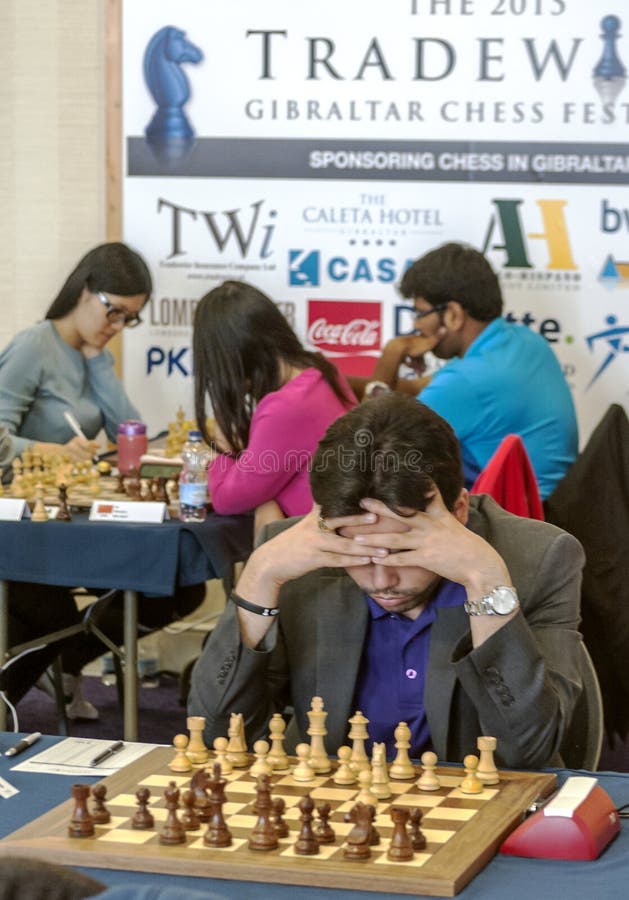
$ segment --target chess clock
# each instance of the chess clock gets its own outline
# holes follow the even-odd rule
[[[164,462],[142,462],[140,466],[140,478],[158,478],[162,477],[168,479],[174,479],[178,477],[182,468],[182,463]]]

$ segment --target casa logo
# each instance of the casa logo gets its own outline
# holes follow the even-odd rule
[[[319,287],[324,277],[333,283],[394,283],[399,272],[403,271],[392,258],[382,258],[374,260],[363,257],[352,259],[339,255],[324,259],[320,250],[290,249],[289,254],[289,285],[296,287]]]
[[[545,281],[556,286],[557,281],[567,283],[580,281],[580,275],[573,255],[567,217],[567,201],[562,199],[541,199],[526,202],[522,199],[492,199],[492,206],[481,249],[491,262],[501,267],[502,275],[509,275],[511,281],[519,280],[537,285]]]
[[[307,343],[312,348],[321,352],[333,361],[344,374],[367,376],[371,374],[374,364],[374,359],[378,358],[381,345],[381,303],[368,301],[308,300],[308,313]]]
[[[599,282],[609,287],[618,287],[629,288],[629,260],[621,261],[615,258],[610,254],[606,259],[602,269],[598,277]]]

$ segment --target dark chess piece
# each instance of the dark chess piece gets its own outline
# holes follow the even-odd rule
[[[387,853],[387,858],[395,862],[408,861],[414,857],[412,842],[406,827],[409,819],[410,813],[408,808],[393,806],[390,812],[394,827]]]
[[[283,818],[283,816],[285,809],[285,800],[281,797],[277,797],[272,800],[272,819],[278,838],[285,838],[289,836],[289,826]]]
[[[227,780],[221,777],[221,768],[220,763],[214,763],[212,778],[207,783],[210,788],[209,805],[208,809],[209,817],[208,827],[203,838],[204,845],[212,847],[223,847],[230,846],[232,842],[232,836],[223,816],[223,807],[226,801],[225,788]]]
[[[209,777],[208,772],[204,769],[199,769],[192,777],[190,785],[195,797],[194,806],[198,816],[201,822],[206,823],[210,820],[211,813],[210,804],[210,800],[206,789],[208,785]]]
[[[64,484],[59,484],[59,509],[56,517],[56,521],[72,521],[72,517],[67,502],[67,486]]]
[[[154,818],[148,807],[148,803],[151,795],[149,788],[144,787],[137,789],[136,794],[138,808],[133,817],[131,823],[132,829],[139,830],[146,830],[154,828]]]
[[[87,802],[90,792],[90,785],[76,784],[72,788],[72,796],[75,802],[75,807],[68,828],[68,833],[70,837],[92,837],[95,833],[94,822],[88,809]]]
[[[181,799],[184,807],[184,811],[181,816],[181,823],[186,831],[192,831],[197,830],[200,826],[200,820],[194,808],[195,797],[193,790],[186,790],[183,794]]]
[[[315,804],[309,794],[306,794],[298,804],[300,812],[300,819],[301,825],[299,834],[294,846],[294,853],[301,855],[314,855],[318,854],[320,850],[318,841],[314,832],[312,824]]]
[[[125,476],[122,472],[118,472],[116,488],[116,492],[122,494],[126,493],[125,486]]]
[[[169,502],[166,488],[167,478],[161,476],[156,479],[156,483],[153,494],[155,501],[159,502],[163,502],[167,504]]]
[[[257,798],[255,804],[258,817],[249,837],[249,848],[253,850],[267,850],[276,849],[279,845],[277,833],[271,818],[271,807],[272,803],[271,796],[270,780],[268,775],[260,775],[257,780],[256,787]]]
[[[164,792],[164,796],[168,813],[164,826],[160,834],[159,839],[160,844],[171,845],[181,844],[186,842],[185,830],[177,815],[179,804],[180,793],[174,781],[171,781]]]
[[[95,824],[106,824],[110,822],[111,816],[104,803],[107,793],[107,786],[101,783],[94,786],[91,792],[94,799],[91,815]]]
[[[319,820],[315,828],[315,834],[319,843],[334,843],[336,836],[334,830],[329,823],[329,819],[331,812],[331,808],[329,803],[322,803],[317,808],[317,812]]]
[[[421,832],[420,828],[423,815],[420,809],[414,806],[410,811],[411,834],[412,846],[414,851],[420,851],[426,849],[426,836]]]
[[[344,816],[345,822],[354,822],[354,827],[347,836],[344,851],[344,857],[351,859],[368,859],[371,855],[370,845],[373,838],[373,820],[375,816],[375,808],[370,804],[359,802]]]

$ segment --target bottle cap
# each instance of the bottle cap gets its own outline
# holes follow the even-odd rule
[[[188,433],[188,439],[192,441],[202,441],[202,436],[201,431],[197,430],[190,430]]]
[[[129,435],[139,435],[146,434],[147,429],[145,424],[137,420],[127,420],[119,424],[117,431],[118,434]]]

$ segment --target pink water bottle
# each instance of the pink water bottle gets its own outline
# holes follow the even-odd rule
[[[117,435],[118,469],[121,474],[126,475],[131,471],[139,469],[141,456],[148,451],[147,432],[145,423],[135,420],[127,420],[119,425]]]

